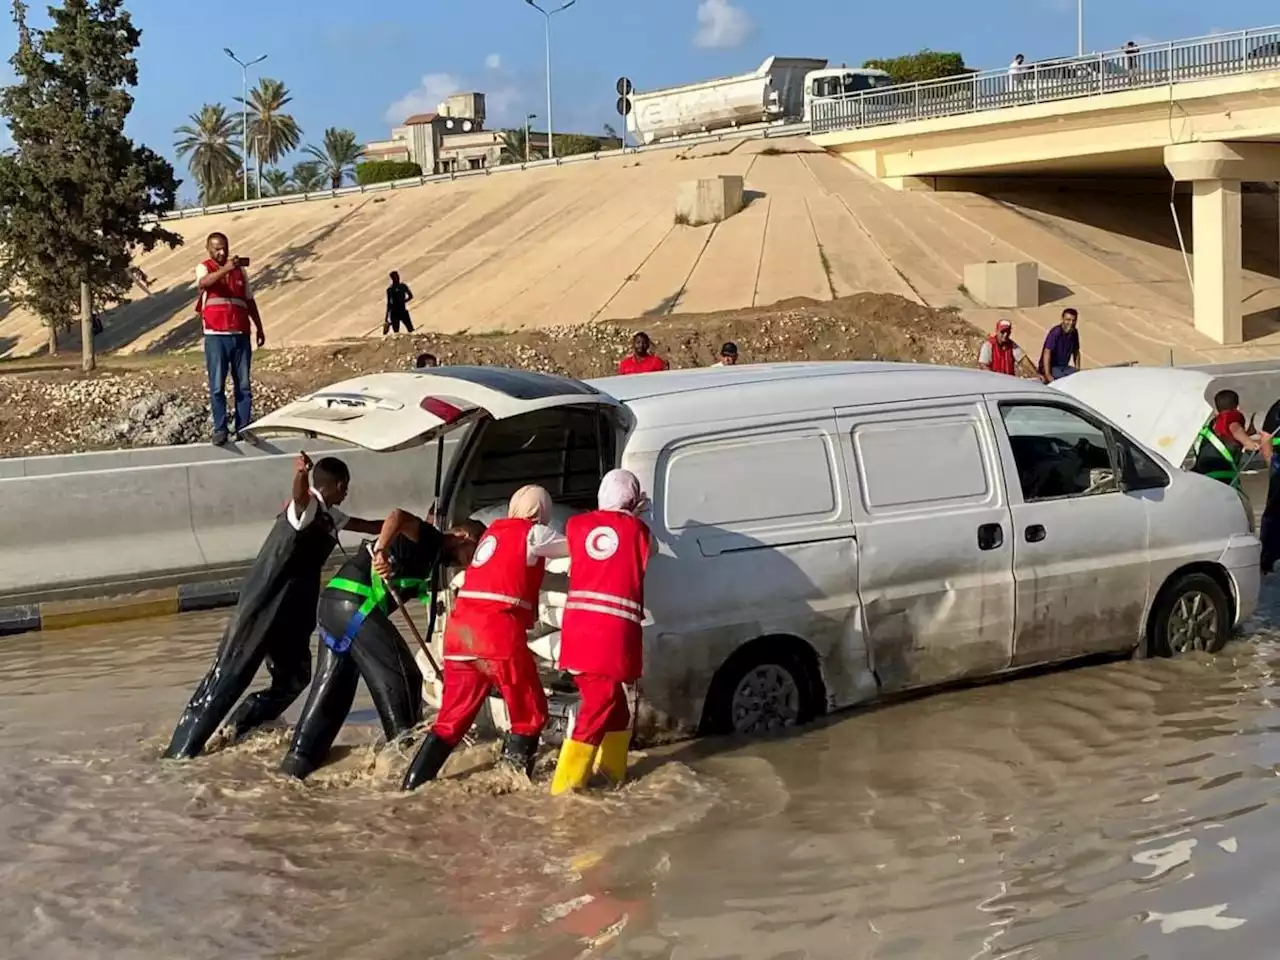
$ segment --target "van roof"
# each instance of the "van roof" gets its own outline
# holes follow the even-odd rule
[[[743,364],[723,367],[685,369],[587,380],[587,384],[627,404],[641,421],[682,408],[698,412],[698,419],[710,420],[834,407],[980,394],[1041,392],[1054,397],[1055,392],[1036,381],[1010,377],[981,370],[902,362],[820,362]]]

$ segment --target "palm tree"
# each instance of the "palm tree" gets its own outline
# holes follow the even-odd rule
[[[200,189],[202,202],[207,201],[208,197],[234,183],[241,170],[242,160],[238,152],[237,123],[222,104],[204,104],[199,112],[191,115],[189,124],[176,128],[175,133],[180,138],[174,142],[178,157],[189,157],[189,168]]]
[[[339,189],[348,175],[354,176],[356,163],[364,156],[364,148],[358,141],[354,132],[346,129],[328,128],[324,134],[322,147],[311,145],[306,148],[305,152],[316,160],[321,166],[333,189]]]
[[[272,168],[263,172],[262,178],[265,190],[264,192],[272,196],[280,196],[288,192],[290,184],[290,178],[287,172],[278,168]]]
[[[277,164],[281,157],[297,147],[301,139],[302,131],[291,114],[281,112],[292,100],[288,90],[281,81],[262,77],[256,87],[250,91],[247,104],[249,117],[248,130],[251,156],[260,151],[262,161],[269,165]],[[243,105],[245,101],[237,96],[236,101]]]
[[[501,131],[501,155],[500,160],[501,164],[523,163],[526,159],[526,132],[524,128],[519,128]],[[528,160],[535,160],[542,159],[542,155],[538,149],[531,149],[528,153]]]
[[[322,165],[315,161],[306,161],[295,164],[289,178],[292,189],[296,192],[309,193],[321,190],[325,186],[326,175]]]

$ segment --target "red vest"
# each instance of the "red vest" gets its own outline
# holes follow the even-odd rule
[[[569,587],[562,622],[560,664],[563,669],[600,675],[624,682],[638,679],[642,671],[643,651],[641,626],[644,614],[644,579],[651,541],[648,528],[642,520],[620,512],[599,510],[571,517],[566,526],[570,560]]]
[[[528,563],[528,536],[535,522],[525,519],[500,519],[490,524],[477,546],[471,565],[467,568],[464,583],[447,623],[444,638],[444,656],[473,656],[485,659],[509,659],[527,644],[527,631],[535,622],[539,594],[546,562],[540,559],[531,567]]]
[[[991,372],[1010,375],[1016,375],[1015,346],[1011,339],[1002,345],[994,334],[987,337],[991,352],[992,359],[991,366]]]
[[[201,317],[205,333],[237,333],[247,335],[250,331],[250,318],[246,293],[247,284],[243,271],[237,267],[212,286],[204,288],[197,303],[197,311]],[[221,268],[210,258],[202,263],[212,273]]]

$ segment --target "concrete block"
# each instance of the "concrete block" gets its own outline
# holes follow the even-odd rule
[[[694,226],[722,221],[740,211],[744,204],[744,177],[733,175],[680,182],[677,191],[675,217],[678,222]]]
[[[1039,289],[1038,266],[1037,262],[1003,262],[989,261],[984,263],[966,265],[964,272],[964,283],[969,295],[979,303],[996,308],[1026,308],[1039,306]]]

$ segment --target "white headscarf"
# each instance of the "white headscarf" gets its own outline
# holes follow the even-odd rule
[[[649,507],[649,499],[642,489],[638,478],[630,471],[623,469],[615,469],[606,473],[601,482],[598,493],[598,504],[600,509],[634,514],[638,514]]]
[[[507,514],[508,518],[525,519],[544,525],[548,523],[552,512],[552,500],[547,490],[537,485],[526,485],[517,490],[510,500]]]

